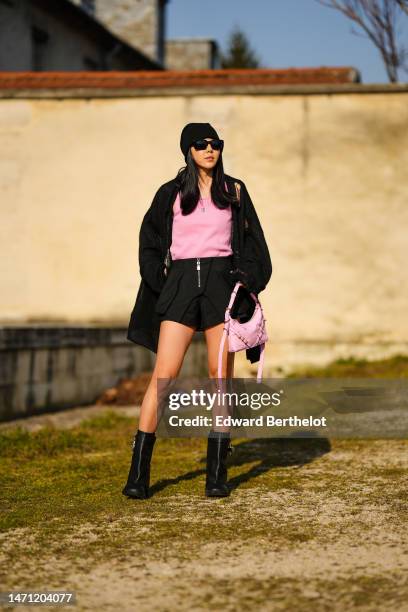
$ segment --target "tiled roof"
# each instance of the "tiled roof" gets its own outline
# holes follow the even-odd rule
[[[102,72],[94,71],[56,72],[51,71],[37,72],[0,72],[0,90],[14,89],[105,88],[124,88],[135,89],[141,88],[218,87],[258,85],[276,85],[329,84],[354,83],[360,81],[358,71],[351,67],[319,67],[315,68],[265,69],[228,69],[179,71],[174,70],[152,71],[106,71]]]

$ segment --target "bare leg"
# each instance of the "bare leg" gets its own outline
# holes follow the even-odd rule
[[[166,320],[161,322],[160,329],[158,347],[155,365],[150,382],[143,399],[139,422],[139,429],[145,432],[152,432],[156,431],[157,425],[157,378],[176,378],[183,364],[184,357],[193,337],[196,327],[189,326],[173,321]]]

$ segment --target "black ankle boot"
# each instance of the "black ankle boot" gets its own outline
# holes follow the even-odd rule
[[[131,464],[127,482],[122,491],[123,495],[134,498],[146,499],[149,495],[150,471],[150,465],[153,448],[156,438],[155,433],[149,433],[138,430],[134,438],[133,445],[133,451]]]
[[[211,431],[208,438],[207,453],[207,470],[205,492],[206,496],[213,497],[220,497],[229,496],[230,491],[227,485],[227,468],[226,463],[228,452],[232,452],[232,448],[230,445],[230,437],[228,433],[224,432],[215,432]]]

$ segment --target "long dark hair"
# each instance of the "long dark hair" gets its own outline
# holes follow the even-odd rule
[[[197,166],[191,154],[190,148],[187,155],[186,165],[178,171],[176,178],[180,186],[180,205],[183,215],[190,214],[196,207],[199,201],[200,195],[198,180],[199,175]],[[224,209],[236,202],[237,198],[236,194],[227,192],[224,185],[225,179],[222,158],[222,151],[217,162],[213,169],[211,189],[211,198],[215,205],[220,209]]]

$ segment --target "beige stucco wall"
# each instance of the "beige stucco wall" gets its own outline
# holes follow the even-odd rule
[[[224,163],[225,171],[244,180],[259,214],[271,252],[273,271],[272,281],[260,296],[266,315],[270,341],[266,355],[266,375],[293,362],[322,363],[334,357],[351,355],[373,357],[407,351],[408,335],[407,296],[408,159],[408,92],[281,95],[212,95],[83,99],[0,99],[1,284],[0,323],[48,321],[127,324],[139,284],[138,235],[141,220],[158,186],[173,177],[184,162],[179,146],[180,131],[188,121],[210,121],[225,140]],[[254,371],[241,369],[250,362],[238,358],[242,374]]]

